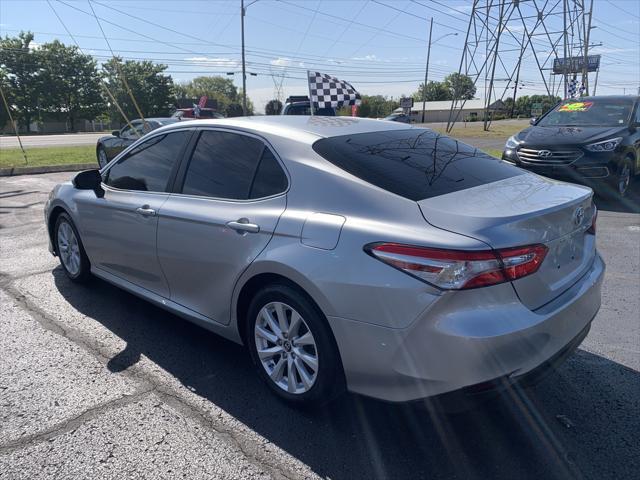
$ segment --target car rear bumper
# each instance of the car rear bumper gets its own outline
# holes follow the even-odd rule
[[[456,391],[505,379],[510,383],[545,370],[572,352],[583,339],[600,307],[602,282],[605,269],[602,259],[597,253],[590,270],[574,285],[548,304],[534,311],[527,309],[518,299],[511,285],[504,284],[482,289],[446,293],[405,329],[393,329],[336,317],[328,317],[340,351],[349,389],[354,392],[393,402],[410,401]]]

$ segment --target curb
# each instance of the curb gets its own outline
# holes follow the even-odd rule
[[[23,167],[14,167],[0,168],[0,177],[7,176],[12,176],[34,174],[38,174],[60,172],[72,172],[89,169],[98,168],[98,163],[83,163],[81,164],[53,165],[54,166],[35,166],[31,167],[27,166]]]

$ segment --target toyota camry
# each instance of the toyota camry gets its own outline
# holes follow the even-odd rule
[[[596,212],[590,188],[540,177],[436,132],[399,123],[342,117],[272,116],[175,123],[148,133],[99,170],[85,171],[53,189],[45,209],[51,252],[59,257],[63,271],[75,283],[98,277],[218,334],[246,346],[257,373],[274,393],[293,403],[314,404],[325,402],[346,390],[390,401],[409,401],[496,384],[509,385],[549,368],[575,349],[587,334],[600,305],[600,292],[605,266],[596,249]]]

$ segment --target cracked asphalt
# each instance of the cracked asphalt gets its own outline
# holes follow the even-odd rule
[[[638,193],[624,205],[599,202],[598,246],[608,266],[603,295],[603,306],[581,348],[542,383],[528,390],[514,389],[471,412],[447,415],[427,404],[391,405],[348,394],[321,411],[294,410],[276,399],[258,379],[243,348],[222,339],[97,279],[85,287],[68,282],[56,260],[48,253],[42,208],[52,186],[71,177],[71,173],[52,174],[0,178],[0,479],[248,478],[413,479],[523,478],[636,479],[640,468],[640,225]]]

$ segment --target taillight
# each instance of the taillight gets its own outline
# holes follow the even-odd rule
[[[535,245],[497,250],[475,251],[453,250],[422,247],[392,243],[376,243],[365,246],[365,251],[375,258],[441,289],[465,289],[481,287],[518,279],[531,274],[538,270],[546,255],[548,249],[543,245]]]
[[[596,224],[598,211],[594,204],[594,212],[592,216],[592,221],[591,226],[587,229],[587,233],[589,233],[595,235],[596,233]]]

